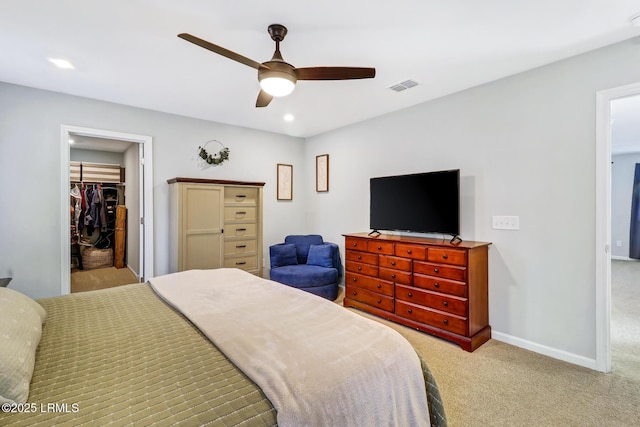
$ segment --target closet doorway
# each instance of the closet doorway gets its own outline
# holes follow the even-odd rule
[[[61,130],[61,168],[62,172],[61,189],[62,210],[61,233],[62,244],[61,265],[61,294],[100,288],[146,280],[153,276],[152,157],[152,137],[132,134],[62,125]],[[78,227],[78,219],[74,214],[75,196],[86,194],[83,190],[98,190],[104,200],[103,220],[106,224],[96,230],[91,227]],[[126,205],[126,226],[121,219],[125,209],[121,208],[117,227],[115,218],[117,205]],[[121,179],[101,176],[117,174],[123,170]],[[78,212],[90,214],[88,203],[84,212],[78,204]],[[116,232],[122,245],[115,249]],[[126,262],[116,262],[123,259],[122,249],[126,251]],[[122,238],[123,229],[127,232],[126,240]],[[80,164],[84,173],[79,175]],[[77,238],[72,239],[74,231]]]

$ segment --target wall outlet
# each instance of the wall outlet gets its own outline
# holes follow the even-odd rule
[[[519,230],[519,216],[493,216],[493,229],[512,230]]]

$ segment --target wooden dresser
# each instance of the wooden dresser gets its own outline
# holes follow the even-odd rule
[[[170,272],[192,269],[205,269],[225,267],[239,268],[262,277],[262,190],[265,183],[219,180],[184,178],[173,178],[168,181],[170,188]]]
[[[491,329],[488,322],[488,247],[491,243],[464,241],[454,246],[446,240],[386,235],[372,237],[365,233],[345,234],[345,291],[344,306],[356,308],[456,343],[467,351],[473,351],[491,338]]]

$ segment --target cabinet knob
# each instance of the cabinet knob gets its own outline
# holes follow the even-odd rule
[[[381,250],[381,246],[378,246],[377,249],[380,250]]]
[[[443,324],[448,325],[448,321],[449,320],[445,319],[443,320]]]
[[[412,293],[410,291],[408,294],[408,297],[412,297]]]
[[[412,309],[408,309],[407,311],[410,315],[412,313]]]
[[[392,266],[395,266],[396,264],[395,260],[394,262],[393,260],[391,263]]]
[[[434,273],[439,273],[439,269],[438,268],[434,268]]]
[[[448,302],[447,301],[443,301],[443,305],[444,307],[448,307]]]
[[[443,254],[442,257],[443,259],[447,259],[448,257],[448,255],[447,254]]]
[[[353,282],[357,282],[357,278],[354,277],[353,280]]]
[[[357,243],[353,243],[352,245],[353,247],[357,247]]]
[[[380,304],[382,301],[383,300],[379,299],[376,301]]]
[[[397,275],[393,274],[392,273],[391,278],[395,279],[397,277],[395,276]]]
[[[353,294],[354,296],[357,295],[357,291],[353,291]]]
[[[358,260],[361,260],[362,258],[359,254],[357,257]]]
[[[408,251],[407,249],[407,254],[411,254],[412,252],[413,251],[409,249]]]
[[[435,282],[434,285],[435,288],[439,288],[440,286],[441,285],[437,282]]]
[[[379,290],[381,288],[381,284],[378,284],[377,287]]]
[[[362,267],[360,266],[358,266],[358,271],[361,271],[362,269]]]

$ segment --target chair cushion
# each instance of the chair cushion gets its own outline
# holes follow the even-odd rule
[[[295,244],[278,244],[270,247],[270,263],[272,268],[298,264],[296,248]]]
[[[305,264],[299,264],[280,267],[271,269],[270,274],[270,279],[284,284],[298,288],[306,288],[327,285],[337,283],[338,279],[337,269]]]
[[[315,265],[323,267],[333,267],[333,263],[331,247],[328,245],[310,245],[309,250],[307,261],[307,265]]]
[[[312,235],[289,235],[285,237],[284,244],[292,244],[296,245],[296,248],[298,260],[298,264],[306,264],[310,245],[315,244],[324,244],[323,239],[321,235],[310,234]]]

